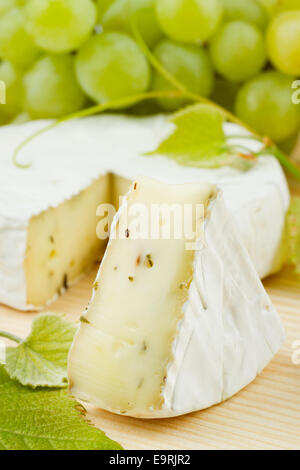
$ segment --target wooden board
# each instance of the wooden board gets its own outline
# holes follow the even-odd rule
[[[161,450],[222,449],[251,449],[260,450],[281,449],[300,450],[300,364],[293,363],[292,358],[296,351],[293,347],[296,341],[300,343],[300,283],[287,271],[266,280],[265,286],[280,314],[286,330],[286,340],[280,351],[269,365],[255,381],[229,400],[210,409],[177,418],[161,420],[139,420],[111,414],[91,407],[87,407],[89,419],[111,437],[121,443],[126,450],[147,449]],[[95,272],[71,289],[51,307],[51,312],[64,313],[69,320],[77,321],[90,298],[92,286],[95,276]],[[34,313],[23,313],[0,306],[0,328],[23,337],[29,332]],[[294,193],[300,194],[299,186],[290,181]],[[300,360],[300,351],[297,358]]]
[[[178,418],[159,420],[140,420],[115,415],[88,407],[88,417],[111,437],[121,443],[125,449],[240,449],[300,449],[300,365],[293,364],[292,356],[294,352],[293,343],[300,340],[300,285],[287,272],[267,280],[265,284],[272,299],[278,309],[286,329],[287,337],[284,345],[271,363],[256,380],[233,398],[222,404],[207,410]],[[71,320],[77,321],[90,296],[95,272],[72,288],[51,307],[51,311],[65,314]],[[31,323],[36,314],[32,313],[22,313],[0,306],[0,328],[23,337],[29,332]]]

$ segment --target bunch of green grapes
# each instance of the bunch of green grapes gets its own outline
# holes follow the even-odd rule
[[[0,0],[0,79],[7,84],[7,105],[0,105],[0,122],[22,122],[26,119],[57,118],[77,111],[94,103],[103,104],[151,91],[157,94],[180,88],[182,96],[173,98],[160,96],[156,98],[156,110],[170,112],[201,98],[212,100],[233,112],[254,130],[280,143],[290,142],[300,129],[300,104],[293,98],[300,74],[300,0]]]

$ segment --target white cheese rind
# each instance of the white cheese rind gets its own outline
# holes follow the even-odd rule
[[[190,288],[189,300],[185,306],[185,316],[180,328],[180,334],[174,346],[174,363],[170,366],[164,396],[167,405],[160,416],[175,416],[206,408],[229,398],[250,383],[263,370],[280,348],[284,340],[284,332],[280,319],[259,279],[247,252],[241,243],[220,195],[212,204],[211,213],[206,223],[205,236],[205,243],[196,255],[194,280]]]
[[[26,251],[27,240],[28,220],[16,220],[0,214],[0,302],[4,304],[9,305],[21,310],[25,309],[27,304],[26,283],[24,268],[24,259]]]
[[[207,408],[229,398],[247,385],[262,371],[279,349],[284,339],[284,332],[279,317],[263,287],[246,250],[240,240],[220,191],[210,204],[205,223],[204,241],[199,242],[195,256],[193,280],[189,289],[188,299],[183,305],[182,316],[177,329],[177,334],[172,346],[173,360],[167,368],[166,381],[162,394],[164,404],[161,409],[149,409],[141,411],[126,411],[127,415],[142,418],[160,418],[176,416]],[[83,342],[85,328],[90,328],[83,324],[75,340],[70,354],[69,373],[72,393],[79,398],[101,408],[124,415],[125,411],[113,409],[95,393],[89,394],[87,368],[79,381],[80,369],[78,362],[88,360],[89,366],[92,360],[94,373],[90,380],[101,382],[101,372],[97,380],[97,358],[101,363],[101,345],[96,343],[89,352],[88,358],[84,358]],[[112,237],[119,219],[126,208],[126,198],[112,226]],[[93,325],[96,318],[95,291],[91,303]],[[96,280],[101,290],[102,280],[101,267]],[[142,292],[137,290],[135,295],[142,296]],[[111,250],[107,250],[106,256],[110,256]],[[91,315],[88,311],[87,320],[91,319]],[[149,242],[144,242],[148,250]]]
[[[11,157],[16,146],[26,138],[46,125],[46,121],[33,122],[21,125],[6,126],[0,129],[0,302],[25,311],[32,308],[26,301],[26,281],[24,271],[27,231],[31,218],[52,207],[56,207],[66,200],[71,198],[90,186],[95,179],[110,172],[132,181],[139,175],[151,177],[163,182],[176,184],[206,181],[219,185],[223,189],[226,205],[233,214],[242,239],[250,254],[261,279],[278,269],[278,254],[285,218],[285,214],[289,204],[289,190],[282,170],[275,157],[261,157],[253,169],[245,173],[232,168],[225,168],[210,170],[180,166],[174,161],[161,157],[152,157],[142,156],[145,152],[154,149],[163,138],[168,135],[172,127],[165,116],[159,116],[148,118],[139,118],[111,115],[104,115],[63,124],[34,140],[22,151],[21,158],[24,162],[33,162],[32,167],[26,170],[19,169],[12,164]],[[231,135],[245,132],[234,125],[225,124],[226,133]],[[250,140],[242,143],[251,149],[260,147],[257,142]]]

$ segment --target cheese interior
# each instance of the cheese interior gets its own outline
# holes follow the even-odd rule
[[[27,246],[24,266],[27,290],[27,304],[36,307],[43,307],[58,294],[90,269],[93,264],[102,259],[108,241],[99,239],[96,234],[97,221],[96,210],[99,204],[113,204],[117,211],[119,207],[119,197],[127,193],[131,183],[128,179],[109,174],[99,178],[85,190],[58,206],[50,209],[31,219],[28,230]]]
[[[87,313],[82,319],[80,330],[75,339],[69,358],[69,372],[71,392],[79,398],[91,402],[99,407],[120,413],[141,414],[146,415],[150,410],[161,409],[163,404],[162,391],[166,378],[168,365],[172,359],[172,344],[177,332],[177,326],[183,314],[183,306],[187,299],[189,288],[193,275],[193,265],[195,252],[187,249],[185,235],[178,239],[157,239],[145,238],[133,239],[129,217],[127,222],[124,207],[115,229],[127,232],[123,239],[118,238],[111,240],[102,263],[95,286],[95,294]],[[127,202],[129,211],[136,204],[141,204],[151,212],[150,204],[178,204],[183,208],[183,204],[206,204],[215,190],[211,185],[165,185],[143,178],[133,184]],[[161,228],[165,224],[164,215],[160,215]],[[195,229],[196,213],[192,223]],[[175,217],[170,224],[176,226]]]
[[[98,204],[111,201],[111,192],[110,175],[105,175],[98,179],[88,188],[56,208],[52,208],[31,219],[28,230],[27,247],[25,262],[25,272],[27,288],[27,303],[36,307],[43,306],[57,294],[90,268],[92,264],[102,258],[107,242],[98,238],[96,234],[97,219],[96,210]]]
[[[117,210],[119,209],[120,205],[120,197],[122,203],[122,198],[126,195],[129,189],[132,182],[132,181],[114,174],[112,180],[112,203],[116,209]]]

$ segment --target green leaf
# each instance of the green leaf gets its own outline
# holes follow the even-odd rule
[[[253,162],[240,157],[236,151],[232,151],[227,143],[227,139],[223,130],[224,116],[222,112],[216,107],[204,104],[196,104],[174,114],[170,121],[176,126],[173,133],[169,136],[153,151],[147,155],[163,155],[173,159],[183,165],[196,167],[213,168],[229,165],[236,167],[243,170],[248,169]]]
[[[0,450],[121,450],[121,446],[107,437],[103,432],[97,429],[84,420],[85,410],[81,405],[67,395],[67,391],[61,390],[32,389],[24,387],[10,378],[3,366],[0,366]]]
[[[67,321],[56,315],[39,315],[33,322],[32,330],[27,339],[23,341],[16,347],[8,347],[6,350],[6,363],[5,368],[12,379],[17,379],[22,385],[34,387],[67,387],[67,360],[68,354],[76,329],[76,325]]]
[[[170,121],[176,126],[173,133],[162,142],[155,151],[151,152],[150,155],[158,154],[167,156],[176,160],[180,163],[187,165],[213,167],[219,165],[219,158],[224,155],[226,144],[226,138],[223,129],[224,116],[219,110],[211,106],[202,104],[188,107],[174,114]]]
[[[287,219],[288,234],[289,248],[289,262],[294,266],[296,274],[300,275],[300,197],[293,197],[291,203]]]

